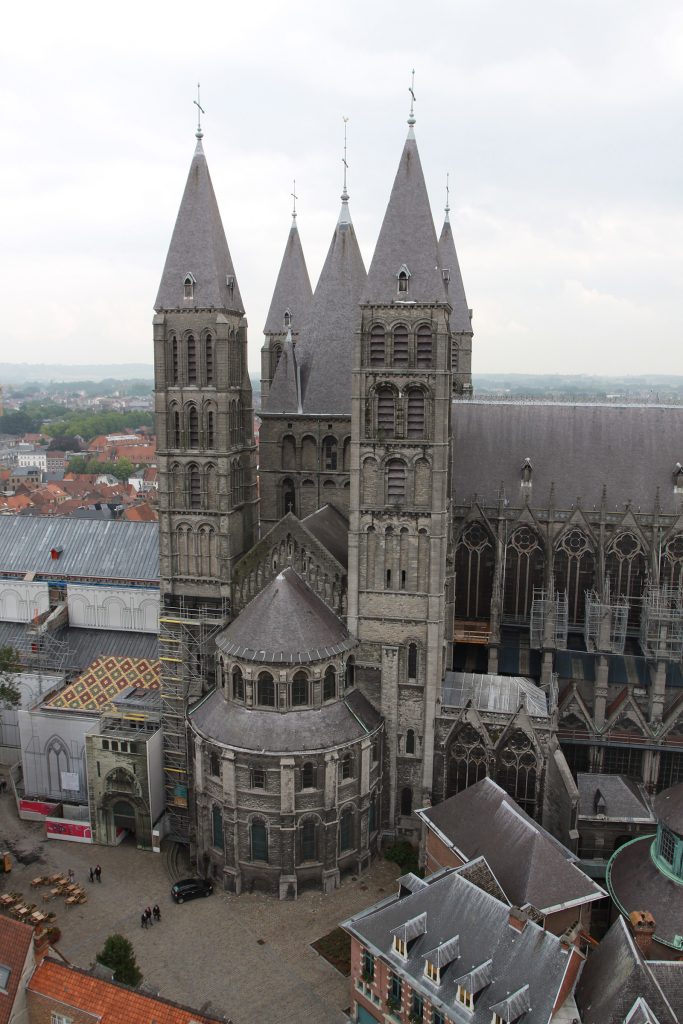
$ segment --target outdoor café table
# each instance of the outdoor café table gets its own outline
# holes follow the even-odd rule
[[[51,889],[51,895],[53,896],[57,896],[61,894],[61,889],[58,887]]]
[[[43,878],[44,877],[40,876],[38,877],[33,879],[30,883],[31,887],[37,887],[43,884]]]

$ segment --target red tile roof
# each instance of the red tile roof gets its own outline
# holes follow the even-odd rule
[[[0,1024],[6,1024],[9,1020],[24,966],[33,940],[33,928],[4,916],[0,916],[0,965],[10,968],[7,993],[0,991]]]
[[[28,991],[96,1015],[101,1024],[205,1024],[213,1024],[225,1018],[206,1015],[161,998],[142,994],[117,983],[104,981],[76,968],[66,966],[48,957],[36,970],[28,986]]]

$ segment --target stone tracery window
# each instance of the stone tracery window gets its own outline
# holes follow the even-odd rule
[[[456,617],[466,619],[489,619],[493,581],[494,552],[490,535],[481,522],[474,521],[468,524],[465,528],[456,549],[455,561],[456,579]]]
[[[569,620],[571,625],[583,623],[585,607],[585,592],[593,587],[595,558],[588,537],[578,528],[572,528],[563,535],[555,553],[554,564],[556,591],[567,592]]]
[[[507,618],[516,621],[527,621],[530,613],[534,587],[542,587],[544,582],[544,561],[543,552],[538,536],[532,528],[526,525],[521,525],[514,530],[508,541],[506,553],[504,612]]]
[[[660,581],[663,586],[676,587],[680,586],[683,579],[683,533],[670,537],[663,549],[660,564]]]
[[[645,553],[640,539],[632,533],[623,532],[616,535],[608,545],[606,559],[606,573],[611,585],[612,597],[620,596],[629,600],[629,627],[637,628],[640,618],[640,601],[644,589],[647,569]]]
[[[531,739],[522,730],[517,729],[511,735],[497,757],[496,782],[529,814],[533,817],[536,809],[536,794],[538,763],[535,751]]]
[[[448,762],[447,795],[452,796],[464,790],[475,783],[486,777],[489,758],[484,739],[480,735],[470,724],[466,724],[454,737],[449,747]]]

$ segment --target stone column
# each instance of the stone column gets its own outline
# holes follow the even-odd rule
[[[295,760],[291,757],[281,757],[280,762],[280,796],[281,800],[280,815],[280,840],[281,848],[279,890],[280,899],[287,899],[296,898],[297,892],[297,880],[295,868],[296,831],[295,808]]]

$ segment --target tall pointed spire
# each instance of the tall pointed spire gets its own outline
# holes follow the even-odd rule
[[[301,330],[308,315],[313,294],[296,220],[295,207],[293,218],[264,329],[264,334],[279,334],[291,326],[296,336]]]
[[[301,403],[300,372],[293,343],[291,329],[288,329],[287,336],[268,395],[267,411],[271,413],[302,413]]]
[[[172,236],[154,308],[158,310],[167,309],[193,310],[198,308],[226,310],[243,313],[244,309],[202,143],[201,121],[198,122],[196,147]]]
[[[447,176],[447,193],[444,222],[438,244],[439,250],[439,265],[441,269],[448,299],[453,307],[450,319],[451,328],[454,333],[472,333],[471,319],[458,259],[449,215],[450,211],[449,200],[449,185]]]

